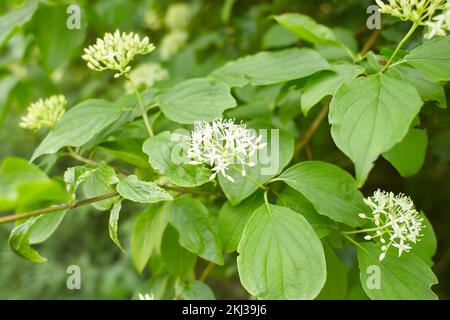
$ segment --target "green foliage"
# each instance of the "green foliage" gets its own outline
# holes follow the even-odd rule
[[[197,121],[210,121],[221,116],[224,110],[235,107],[236,102],[230,93],[230,89],[228,86],[202,78],[197,78],[184,81],[172,87],[158,98],[162,111],[167,118],[178,123],[193,123]]]
[[[312,299],[318,295],[326,280],[326,268],[324,252],[320,241],[313,229],[302,215],[284,207],[265,204],[255,211],[247,224],[238,248],[239,256],[237,260],[240,278],[243,285],[251,294],[263,299]]]
[[[117,185],[117,190],[120,195],[124,198],[131,201],[139,203],[153,203],[161,201],[166,201],[173,200],[172,196],[166,191],[155,184],[151,182],[147,182],[139,180],[135,175],[132,175],[127,177],[121,181]]]
[[[358,215],[360,213],[367,212],[368,209],[364,205],[361,193],[357,190],[355,182],[351,176],[346,172],[335,166],[326,163],[314,161],[300,163],[283,172],[278,179],[285,182],[291,187],[304,195],[312,204],[319,214],[327,216],[335,221],[344,223],[353,226],[359,226],[362,222]]]
[[[61,269],[64,263],[90,266],[85,275],[95,288],[70,298],[138,298],[143,293],[158,299],[367,299],[432,299],[448,297],[448,218],[450,117],[446,108],[450,70],[450,35],[424,41],[414,27],[408,35],[400,25],[387,20],[376,34],[360,27],[366,23],[366,4],[348,0],[317,5],[317,1],[228,1],[218,4],[202,0],[186,2],[188,13],[170,22],[171,1],[80,1],[81,29],[67,29],[67,4],[51,1],[7,1],[0,3],[0,136],[2,140],[0,178],[0,240],[10,243],[11,251],[29,261]],[[32,101],[63,93],[70,102],[63,116],[49,129],[28,132],[18,126]],[[0,252],[0,287],[14,288],[18,272],[21,280],[39,267],[29,263],[24,272]],[[406,200],[395,207],[392,199],[377,209],[366,197],[379,188],[411,195],[414,207]],[[419,234],[393,228],[411,218],[408,213],[423,210],[429,214],[418,216]],[[371,224],[372,218],[391,210],[403,219],[381,226]],[[117,30],[124,33],[105,37],[96,49],[82,51],[106,33]],[[388,235],[384,244],[376,234],[377,229],[400,233],[403,237]],[[37,296],[29,287],[20,297]],[[387,256],[380,256],[380,247],[388,246]],[[16,222],[14,226],[2,228],[4,223]],[[57,288],[64,298],[69,295]]]
[[[158,135],[147,139],[142,146],[143,150],[148,156],[149,162],[153,169],[164,175],[170,182],[183,187],[195,187],[204,184],[209,180],[210,172],[205,166],[196,166],[186,163],[186,159],[183,155],[179,143],[183,137],[180,135],[178,140],[176,135],[173,135],[169,132],[163,132]]]
[[[257,86],[274,84],[291,80],[303,78],[323,70],[331,70],[331,66],[314,50],[305,48],[301,49],[292,49],[276,52],[262,52],[255,55],[249,56],[230,62],[223,67],[216,70],[210,76],[222,81],[232,87],[242,87],[248,84]]]
[[[180,244],[189,251],[196,254],[205,259],[220,265],[223,264],[222,247],[215,222],[210,215],[206,207],[200,201],[189,198],[182,198],[174,201],[171,206],[170,213],[170,222],[178,231],[180,238]]]
[[[65,146],[79,147],[89,142],[95,135],[118,119],[121,115],[123,111],[123,107],[104,100],[96,99],[87,100],[75,106],[71,109],[63,116],[54,129],[50,131],[46,137],[35,151],[31,159],[32,161],[45,154],[51,154],[56,152],[60,149]]]
[[[366,293],[371,299],[382,300],[397,300],[401,299],[414,300],[422,300],[437,299],[436,295],[431,291],[430,287],[437,283],[437,279],[427,264],[418,257],[412,253],[408,253],[400,258],[390,253],[381,264],[378,259],[378,248],[372,244],[367,243],[359,245],[358,250],[358,256],[360,271],[361,283]],[[380,277],[382,282],[379,288],[371,286],[376,284],[371,283],[370,275],[367,271],[370,266],[374,266],[379,268]]]
[[[330,107],[329,119],[332,126],[331,132],[336,145],[354,162],[358,186],[362,186],[366,180],[374,164],[379,155],[389,150],[406,136],[410,126],[423,104],[417,91],[411,84],[383,75],[375,75],[365,78],[359,78],[342,85],[334,97]]]

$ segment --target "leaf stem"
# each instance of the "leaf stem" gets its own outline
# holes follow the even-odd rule
[[[400,50],[406,42],[412,35],[419,26],[419,24],[418,22],[414,22],[412,26],[408,32],[399,43],[390,58],[388,62],[385,66],[381,72],[382,73],[383,73],[388,69]]]
[[[149,120],[145,106],[144,102],[136,84],[135,83],[128,75],[129,74],[124,74],[125,78],[129,81],[134,91],[138,101],[140,109],[140,111],[144,121],[144,123],[148,132],[150,137],[154,136],[154,134],[151,126]]]
[[[212,262],[209,262],[204,270],[201,275],[199,279],[202,282],[204,282],[207,278],[212,270],[215,266],[216,265]]]
[[[100,165],[96,162],[90,159],[85,158],[72,149],[74,148],[68,147],[67,146],[68,152],[69,150],[68,155],[76,160],[89,165],[97,166]]]
[[[112,198],[118,195],[117,191],[109,193],[84,199],[82,200],[69,202],[49,207],[43,209],[39,209],[27,212],[0,217],[0,224],[8,223],[25,218],[43,214],[47,214],[67,209],[72,209],[90,204]]]
[[[268,188],[262,184],[257,181],[256,179],[251,176],[247,174],[244,177],[255,184],[260,188],[263,190],[267,190]],[[230,165],[231,168],[236,171],[240,173],[241,173],[241,170],[234,165]]]

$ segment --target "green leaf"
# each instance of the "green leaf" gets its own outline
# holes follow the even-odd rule
[[[19,205],[16,212],[24,212],[48,207],[54,204],[60,204],[71,200],[70,196],[58,182],[49,179],[47,182],[34,182],[23,185],[19,187]],[[53,234],[60,224],[65,216],[67,210],[62,210],[48,214],[38,215],[34,222],[30,227],[28,231],[28,237],[31,244],[38,244],[43,242],[49,238]],[[24,221],[17,221],[18,225]]]
[[[124,179],[119,182],[116,189],[121,196],[126,199],[130,200],[134,202],[143,203],[154,203],[162,201],[168,201],[173,200],[173,197],[166,191],[157,185],[151,182],[147,182],[139,180],[136,175],[130,175]]]
[[[326,280],[326,266],[324,253],[322,245],[313,229],[302,215],[287,208],[273,205],[264,205],[255,211],[246,226],[238,248],[239,255],[237,261],[241,283],[249,293],[261,299],[313,299],[318,295]]]
[[[333,65],[335,72],[326,71],[315,75],[308,79],[303,89],[301,100],[301,107],[303,112],[306,116],[311,108],[318,104],[323,98],[330,95],[334,95],[342,84],[354,79],[364,72],[364,68],[356,65],[346,64],[336,64],[338,65]]]
[[[20,28],[30,20],[35,12],[37,8],[38,1],[34,0],[29,0],[27,4],[17,9],[8,12],[0,17],[0,48],[4,45],[15,31]]]
[[[421,168],[425,160],[425,157],[428,141],[426,130],[412,128],[403,140],[387,152],[383,153],[383,157],[391,163],[403,177],[408,177],[417,173]]]
[[[356,56],[358,51],[358,41],[355,39],[354,32],[348,29],[347,29],[337,27],[332,29],[333,33],[339,41],[339,43],[333,44],[315,44],[314,47],[321,55],[325,59],[328,61],[346,61],[353,62],[353,55]]]
[[[289,187],[287,187],[278,195],[277,200],[277,205],[283,206],[301,214],[308,222],[312,226],[314,230],[317,234],[319,238],[326,236],[330,233],[331,229],[331,225],[332,221],[325,216],[319,214],[316,210],[312,204],[304,195],[297,191]]]
[[[17,221],[17,225],[11,232],[9,240],[9,244],[13,251],[24,258],[33,262],[45,262],[47,259],[41,256],[31,245],[42,243],[52,235],[60,224],[65,215],[68,210],[62,210],[52,213],[35,216],[25,220]],[[70,198],[68,194],[60,184],[49,179],[44,182],[33,182],[21,185],[18,190],[18,207],[17,212],[23,212],[50,206],[53,204],[58,204],[69,200]]]
[[[345,298],[347,291],[347,271],[345,266],[333,250],[328,244],[324,244],[324,249],[326,261],[327,269],[327,279],[325,284],[322,290],[317,298],[319,300],[342,300]]]
[[[384,260],[380,262],[378,258],[380,251],[379,246],[372,243],[360,243],[357,248],[361,283],[367,295],[374,300],[433,300],[438,298],[431,289],[431,286],[438,282],[430,267],[412,252],[405,253],[399,258],[395,252],[389,252],[386,256]],[[374,280],[376,276],[380,276],[379,289],[376,288]],[[379,274],[375,270],[379,270]]]
[[[230,88],[224,84],[204,78],[196,78],[187,80],[177,84],[161,94],[158,98],[161,110],[167,118],[173,121],[184,124],[191,124],[197,121],[211,121],[221,116],[226,109],[234,108],[237,104],[230,92]]]
[[[94,137],[98,133],[119,118],[124,110],[118,105],[104,100],[96,99],[90,99],[78,104],[65,113],[56,125],[44,139],[34,152],[31,161],[33,161],[40,156],[44,154],[51,154],[56,152],[63,147],[68,146],[78,147],[82,146]]]
[[[428,80],[419,72],[415,69],[411,67],[404,65],[399,65],[390,69],[386,74],[392,77],[409,82],[414,85],[417,90],[423,101],[436,101],[441,109],[447,107],[446,97],[445,93],[444,88],[440,83],[432,82]]]
[[[185,154],[183,153],[187,143],[183,143],[183,136],[169,133],[171,132],[163,132],[156,136],[148,138],[143,145],[143,150],[149,157],[149,161],[153,169],[154,169],[167,178],[173,184],[184,187],[192,187],[199,186],[209,181],[210,171],[203,165],[192,165],[188,164]]]
[[[32,28],[38,47],[39,47],[44,66],[51,71],[56,69],[69,61],[76,52],[78,57],[81,53],[81,45],[83,44],[86,34],[87,22],[81,14],[82,21],[80,23],[82,28],[70,30],[66,26],[68,15],[66,12],[67,5],[58,5],[56,6],[43,6],[38,9],[33,17]]]
[[[374,161],[383,153],[389,150],[402,140],[408,132],[412,122],[419,112],[423,104],[417,91],[411,84],[388,76],[373,75],[366,78],[359,78],[342,85],[334,97],[330,107],[329,120],[332,126],[331,132],[335,143],[355,164],[356,178],[358,186],[362,186],[366,180],[369,173],[374,165]]]
[[[231,176],[235,181],[234,183],[225,178],[221,175],[218,176],[219,182],[222,189],[232,205],[236,205],[256,191],[260,187],[252,180],[256,180],[259,184],[263,184],[281,172],[284,167],[289,164],[293,156],[294,150],[294,137],[287,131],[276,128],[268,122],[256,120],[248,123],[247,127],[258,131],[256,133],[263,136],[263,142],[267,143],[267,146],[258,152],[258,157],[255,161],[256,165],[250,168],[246,167],[246,177],[242,176],[241,172],[233,169],[228,169],[227,175]]]
[[[205,259],[220,265],[224,263],[222,252],[222,247],[215,223],[212,219],[206,207],[199,200],[190,198],[175,199],[171,206],[170,215],[170,222],[177,230],[180,236],[180,243],[183,247]]]
[[[262,48],[265,49],[278,48],[291,46],[298,42],[298,39],[296,35],[279,25],[274,25],[267,30],[264,34],[262,40]]]
[[[232,87],[242,87],[248,84],[257,86],[274,84],[302,78],[309,76],[319,71],[332,69],[330,65],[314,50],[306,48],[299,49],[295,48],[274,52],[261,52],[254,55],[247,56],[228,63],[224,66],[214,71],[210,77],[224,82]]]
[[[33,217],[22,224],[13,229],[11,232],[9,240],[9,244],[13,251],[24,258],[28,260],[37,263],[47,262],[47,259],[43,257],[34,249],[30,246],[30,242],[28,238],[29,229],[36,221],[37,217]]]
[[[82,186],[83,191],[86,197],[93,197],[108,193],[116,191],[112,186],[116,184],[120,181],[119,180],[113,168],[112,168],[105,164],[100,164],[90,176]],[[92,206],[98,210],[102,211],[109,210],[113,204],[117,201],[117,197],[112,198],[93,203],[92,202]]]
[[[180,297],[185,300],[215,300],[215,296],[213,292],[210,287],[206,284],[202,282],[196,280],[190,283],[183,283],[180,289]]]
[[[71,167],[66,170],[64,174],[64,183],[65,181],[67,191],[72,195],[75,196],[75,194],[80,185],[89,179],[89,178],[95,171],[95,169],[87,167],[88,166],[77,166],[75,167]]]
[[[308,16],[296,13],[286,13],[274,17],[277,22],[288,30],[296,34],[300,38],[308,42],[315,44],[335,44],[339,42],[332,30],[325,26],[317,23],[315,20]]]
[[[167,226],[166,230],[165,230],[161,244],[161,256],[165,266],[168,271],[172,274],[178,276],[182,278],[186,278],[192,273],[196,263],[197,259],[196,255],[193,254],[188,251],[179,244],[179,237],[177,232],[172,226]]]
[[[432,82],[445,81],[450,81],[450,35],[445,37],[438,37],[430,41],[426,42],[412,51],[412,52],[405,56],[404,61],[411,65],[422,73],[427,78]]]
[[[112,241],[118,246],[121,251],[125,253],[126,252],[122,245],[121,244],[118,238],[118,224],[119,220],[120,212],[122,208],[122,203],[123,202],[119,201],[114,204],[110,213],[109,224],[109,235]]]
[[[15,157],[8,157],[4,159],[0,168],[0,210],[8,210],[16,208],[18,204],[17,202],[19,194],[18,193],[19,186],[32,182],[45,182],[49,180],[46,174],[44,173],[36,166],[23,159]]]
[[[353,178],[350,174],[338,167],[324,162],[316,161],[305,161],[297,164],[291,167],[281,174],[277,179],[283,181],[296,190],[304,195],[312,204],[318,213],[327,216],[335,221],[344,223],[351,226],[360,226],[362,221],[357,214],[367,212],[368,208],[363,201],[363,196],[357,189],[356,184]]]
[[[224,251],[229,253],[236,251],[244,229],[253,212],[263,204],[263,198],[261,193],[256,193],[251,196],[239,204],[234,206],[228,201],[222,206],[219,213],[217,222],[219,233]]]
[[[132,260],[137,271],[140,273],[142,272],[154,250],[159,251],[160,245],[164,231],[168,222],[169,215],[167,210],[159,204],[151,205],[137,217],[131,236],[130,247]]]
[[[129,138],[112,141],[107,141],[98,146],[98,150],[99,149],[111,155],[116,158],[126,162],[132,165],[137,166],[143,168],[148,168],[149,166],[146,155],[142,151],[142,139],[133,139]]]

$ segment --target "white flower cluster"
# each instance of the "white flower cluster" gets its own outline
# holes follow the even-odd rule
[[[234,182],[234,179],[226,173],[227,169],[235,164],[240,166],[241,169],[234,168],[241,171],[242,176],[246,175],[245,166],[252,167],[256,165],[250,159],[255,155],[257,151],[265,147],[266,143],[262,143],[262,136],[257,136],[254,131],[250,130],[243,124],[235,124],[233,119],[217,119],[212,122],[201,122],[196,125],[194,130],[191,134],[187,155],[191,164],[206,164],[212,167],[213,174],[209,177],[211,181],[220,173],[229,181]]]
[[[50,128],[54,126],[63,115],[65,112],[65,108],[68,103],[66,99],[63,95],[56,95],[50,97],[46,99],[41,99],[33,103],[29,106],[27,115],[21,118],[21,121],[19,125],[23,128],[34,130],[38,130],[44,128]]]
[[[392,192],[388,192],[377,190],[372,197],[365,198],[365,202],[372,210],[372,217],[368,217],[362,213],[359,216],[364,219],[370,219],[377,227],[372,229],[367,229],[367,231],[374,231],[374,235],[366,235],[364,240],[369,240],[378,239],[381,244],[381,253],[379,257],[380,262],[384,259],[388,250],[392,246],[398,249],[398,257],[404,252],[407,252],[419,241],[422,235],[421,231],[425,227],[423,223],[424,219],[414,207],[414,204],[411,199],[403,194],[394,195]]]
[[[149,293],[144,294],[140,293],[138,295],[139,300],[154,300],[154,295],[152,294],[147,294]]]
[[[388,0],[386,3],[381,0],[375,0],[380,9],[380,13],[386,13],[405,21],[408,20],[419,25],[427,27],[428,31],[425,36],[426,38],[430,39],[436,36],[446,36],[446,31],[450,31],[450,26],[449,22],[450,16],[450,0]]]
[[[155,47],[150,41],[148,37],[145,37],[141,40],[139,36],[133,33],[121,33],[118,29],[114,34],[106,33],[102,39],[97,39],[96,44],[90,46],[84,50],[85,54],[81,57],[86,61],[89,68],[95,71],[114,70],[119,71],[113,77],[118,78],[124,74],[128,73],[132,67],[127,65],[134,59],[135,55],[144,55],[153,51]]]
[[[185,46],[189,37],[189,33],[185,31],[181,30],[174,30],[169,33],[162,39],[160,47],[160,55],[162,60],[166,61],[181,49]]]
[[[192,17],[192,9],[190,5],[186,3],[175,3],[170,5],[166,13],[164,20],[165,25],[170,29],[175,30],[183,30],[189,27]]]
[[[160,55],[162,60],[167,60],[184,47],[188,41],[189,35],[188,29],[193,16],[193,10],[190,4],[184,3],[174,3],[169,6],[164,18],[164,25],[171,31],[162,39],[160,47]]]
[[[132,70],[129,75],[129,77],[138,87],[142,86],[146,86],[148,88],[152,86],[157,82],[167,79],[169,76],[167,69],[163,68],[160,64],[156,63],[146,63],[140,65]],[[134,89],[132,85],[128,82],[125,82],[125,89],[127,93],[132,93]]]
[[[161,29],[162,25],[162,22],[160,17],[158,11],[153,8],[150,8],[145,12],[144,19],[145,26],[154,31]]]
[[[426,22],[427,28],[428,26],[428,31],[425,36],[427,39],[431,39],[435,36],[446,36],[448,30],[449,32],[450,30],[450,1],[447,2],[445,10],[442,10],[441,14],[434,16],[431,20]]]

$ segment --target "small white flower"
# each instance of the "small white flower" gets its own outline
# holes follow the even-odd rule
[[[106,33],[102,39],[98,38],[96,44],[90,46],[84,49],[85,53],[82,57],[87,63],[87,66],[91,69],[95,71],[114,70],[118,72],[113,77],[118,78],[132,69],[128,64],[133,60],[136,55],[144,55],[153,51],[155,47],[150,41],[148,37],[145,37],[141,40],[139,36],[133,33],[121,33],[118,29],[114,34]]]
[[[139,300],[154,300],[154,295],[152,294],[147,294],[149,293],[144,294],[140,293],[138,294]]]
[[[217,119],[212,122],[201,122],[196,125],[194,130],[191,134],[190,142],[188,147],[187,156],[190,160],[190,164],[205,164],[211,167],[213,172],[209,180],[213,180],[219,173],[231,182],[235,182],[233,178],[227,174],[227,170],[235,164],[241,167],[240,171],[243,177],[247,174],[245,167],[250,167],[256,164],[250,161],[250,156],[254,154],[259,150],[265,147],[266,143],[262,143],[262,136],[257,136],[253,131],[248,129],[244,124],[235,124],[233,119]]]
[[[368,217],[363,214],[358,215],[362,218],[371,220],[377,228],[367,229],[375,234],[364,236],[365,240],[379,240],[381,247],[380,261],[384,259],[388,251],[391,246],[397,248],[399,257],[404,252],[408,252],[412,247],[412,245],[418,242],[423,234],[421,232],[425,227],[423,223],[424,219],[418,211],[414,208],[414,204],[410,198],[402,194],[395,195],[391,192],[377,190],[372,197],[365,199],[365,203],[372,209],[372,217]]]
[[[66,98],[62,95],[56,95],[50,97],[46,99],[41,99],[33,103],[29,106],[27,115],[21,118],[20,126],[27,129],[36,130],[43,128],[50,128],[54,126],[59,120],[65,112],[65,108],[67,104]]]
[[[427,27],[429,31],[425,34],[425,38],[430,39],[436,36],[446,36],[446,31],[450,31],[450,0],[388,0],[388,4],[381,0],[376,0],[380,12],[392,15],[404,21],[408,20],[421,26]]]

